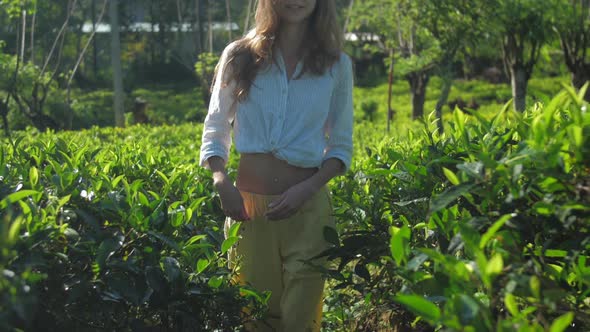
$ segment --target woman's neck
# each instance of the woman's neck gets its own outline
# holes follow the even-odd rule
[[[302,56],[303,50],[303,42],[307,32],[307,22],[303,22],[298,24],[283,24],[279,30],[277,39],[278,45],[284,57],[294,58],[298,58]]]

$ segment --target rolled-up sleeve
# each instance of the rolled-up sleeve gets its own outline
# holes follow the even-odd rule
[[[347,171],[350,167],[353,149],[352,135],[353,119],[353,100],[352,96],[353,82],[353,76],[352,63],[348,55],[342,54],[341,58],[338,64],[338,73],[335,78],[336,80],[334,91],[332,95],[330,110],[325,126],[325,133],[328,138],[323,160],[334,158],[341,160],[345,167],[344,171]]]
[[[231,79],[231,75],[227,69],[227,63],[233,44],[230,44],[223,52],[218,65],[215,81],[213,88],[207,115],[204,122],[200,152],[200,166],[209,168],[208,159],[213,156],[218,156],[227,162],[232,141],[231,134],[231,124],[234,118],[236,105],[234,96],[235,82]]]

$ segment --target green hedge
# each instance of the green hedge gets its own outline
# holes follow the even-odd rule
[[[385,135],[383,121],[361,122],[355,127],[354,164],[349,173],[330,182],[340,234],[324,234],[335,246],[326,252],[334,265],[325,272],[329,280],[323,325],[326,331],[391,329],[425,331],[573,331],[590,329],[589,198],[590,176],[590,117],[585,103],[570,89],[543,103],[533,104],[525,114],[514,114],[508,107],[497,107],[495,114],[453,112],[444,135],[434,134],[434,124],[429,121],[395,125],[391,135]],[[20,132],[0,143],[0,329],[51,330],[139,330],[152,328],[186,330],[227,330],[241,326],[250,317],[240,316],[241,306],[250,305],[254,317],[262,314],[268,295],[233,283],[234,271],[227,270],[225,251],[238,240],[237,228],[227,241],[222,234],[223,215],[208,172],[197,165],[201,125],[186,124],[175,126],[90,129],[78,132],[46,133]],[[233,149],[229,175],[235,175],[237,156]]]

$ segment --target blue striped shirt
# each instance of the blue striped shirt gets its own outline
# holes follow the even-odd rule
[[[200,154],[200,165],[208,168],[207,158],[217,155],[227,161],[232,140],[231,131],[233,122],[234,137],[237,153],[271,153],[277,158],[297,167],[321,167],[322,162],[330,158],[336,158],[342,161],[346,169],[350,167],[352,152],[353,103],[352,98],[353,77],[351,59],[342,52],[339,60],[321,76],[307,72],[299,77],[303,64],[301,60],[297,65],[292,80],[288,80],[282,55],[277,51],[277,59],[264,70],[258,73],[246,99],[241,102],[235,102],[234,91],[236,83],[223,76],[228,56],[234,44],[230,44],[223,52],[207,115],[204,124]]]

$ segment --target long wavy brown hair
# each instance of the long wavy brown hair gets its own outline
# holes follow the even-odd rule
[[[273,4],[274,0],[259,0],[255,15],[255,27],[247,35],[235,42],[235,46],[229,54],[226,67],[229,73],[224,73],[223,77],[227,77],[227,81],[222,83],[227,84],[234,80],[237,82],[234,93],[238,101],[242,101],[246,99],[257,74],[272,62],[273,58],[272,52],[273,44],[278,33],[281,22]],[[307,72],[317,75],[321,75],[333,64],[339,59],[342,46],[342,32],[338,24],[335,4],[334,0],[317,0],[315,9],[309,19],[309,27],[307,32],[303,62],[303,69],[298,77]]]

